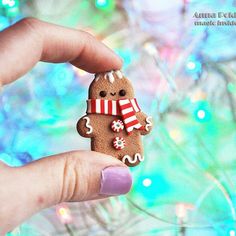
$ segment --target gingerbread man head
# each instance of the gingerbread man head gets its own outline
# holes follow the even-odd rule
[[[129,99],[134,98],[134,92],[133,87],[130,81],[126,78],[123,75],[120,71],[112,71],[110,72],[97,74],[95,78],[91,84],[89,90],[89,99],[99,99],[110,100]]]

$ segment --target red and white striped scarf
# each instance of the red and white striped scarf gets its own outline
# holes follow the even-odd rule
[[[127,132],[129,135],[134,128],[138,129],[142,129],[144,128],[139,122],[135,114],[135,112],[137,112],[141,111],[136,99],[135,98],[133,99],[129,99],[111,100],[95,99],[91,99],[87,100],[87,114],[95,114],[116,115],[120,115],[122,118]]]

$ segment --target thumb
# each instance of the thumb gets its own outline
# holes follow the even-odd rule
[[[65,201],[80,201],[103,198],[107,196],[125,194],[130,190],[132,183],[132,178],[128,167],[118,160],[110,156],[96,152],[86,151],[73,151],[67,153],[51,156],[31,163],[23,167],[16,168],[12,171],[16,182],[11,194],[9,192],[9,195],[12,199],[11,207],[16,207],[18,212],[19,219],[16,219],[16,225],[33,214],[40,210]],[[14,213],[14,209],[9,209],[12,210]]]

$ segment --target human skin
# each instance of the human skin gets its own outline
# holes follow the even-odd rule
[[[32,215],[43,209],[65,201],[82,201],[103,198],[112,195],[116,195],[123,194],[129,191],[132,183],[132,179],[128,168],[121,162],[115,158],[107,155],[95,152],[74,150],[70,152],[59,154],[49,157],[43,158],[21,167],[14,168],[6,165],[0,161],[0,235],[4,235]],[[14,81],[26,73],[39,61],[57,63],[64,62],[68,62],[75,66],[91,73],[95,73],[112,70],[120,69],[122,65],[122,61],[108,48],[89,34],[82,31],[70,29],[51,24],[32,18],[26,18],[0,33],[0,81],[2,85],[8,84]],[[112,177],[118,184],[111,185]],[[125,178],[117,178],[123,176]]]

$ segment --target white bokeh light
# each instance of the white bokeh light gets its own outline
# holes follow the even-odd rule
[[[204,119],[206,114],[204,110],[199,110],[197,113],[198,118],[200,119]]]
[[[143,186],[148,187],[152,184],[152,183],[151,179],[147,178],[146,177],[143,181]]]

